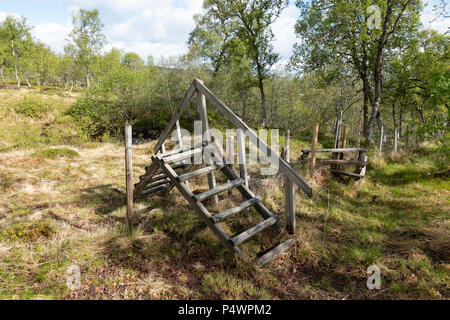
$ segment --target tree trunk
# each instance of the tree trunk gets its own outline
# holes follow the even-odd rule
[[[261,125],[264,129],[266,126],[266,107],[265,103],[266,103],[265,99],[265,95],[263,83],[263,79],[260,75],[259,77],[259,86],[261,98]]]
[[[15,66],[15,74],[17,85],[17,89],[20,89],[20,78],[18,72],[17,66]]]
[[[25,78],[27,83],[28,88],[31,88],[31,85],[29,81],[28,77]]]
[[[86,84],[88,90],[90,87],[90,80],[89,73],[87,73],[86,76]]]
[[[5,90],[6,89],[6,85],[3,72],[4,70],[4,64],[2,64],[0,68],[0,77],[2,81],[2,86]]]

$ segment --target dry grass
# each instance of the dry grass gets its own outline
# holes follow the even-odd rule
[[[372,159],[366,179],[356,182],[336,179],[321,170],[308,179],[314,190],[314,197],[309,199],[297,193],[297,225],[296,244],[280,258],[261,269],[245,264],[226,251],[177,191],[149,196],[135,204],[136,215],[135,228],[131,237],[124,234],[125,198],[123,192],[125,184],[123,147],[118,143],[90,143],[74,145],[57,144],[51,148],[70,149],[79,155],[72,158],[65,156],[42,156],[40,147],[18,148],[0,151],[0,298],[35,299],[214,299],[221,298],[238,299],[356,299],[403,298],[449,299],[450,268],[449,181],[447,176],[435,174],[448,169],[436,164],[432,147],[427,145],[420,157],[414,154]],[[252,190],[263,198],[265,205],[284,220],[283,177],[263,180],[256,165],[250,168]],[[259,235],[245,244],[244,251],[253,256],[262,252],[288,235],[272,230]],[[254,211],[229,218],[223,228],[234,234],[262,220]],[[155,142],[133,146],[134,180],[143,172]],[[371,291],[366,288],[366,268],[372,264],[379,265],[382,273],[382,291]],[[77,264],[81,270],[81,288],[72,292],[66,287],[67,266]],[[236,192],[230,197],[222,196],[218,205],[209,209],[219,212],[242,201]],[[206,178],[198,178],[189,184],[194,191],[206,188]],[[30,121],[14,113],[8,114],[2,101],[0,109],[11,121]],[[1,92],[6,101],[13,103],[23,94]],[[298,148],[306,146],[304,142],[293,139],[293,159],[298,157]],[[217,176],[218,183],[226,182],[224,176]],[[0,146],[12,145],[1,138]],[[40,120],[33,123],[38,127],[43,124]]]

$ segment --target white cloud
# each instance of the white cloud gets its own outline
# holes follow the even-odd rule
[[[2,12],[0,10],[0,21],[2,21],[6,19],[6,17],[10,15],[17,19],[21,18],[21,15],[16,13]]]
[[[421,21],[424,27],[424,28],[428,29],[430,28],[436,30],[441,33],[444,33],[448,31],[450,27],[450,19],[437,16],[437,13],[433,10],[433,6],[429,5],[427,6],[426,6],[421,16]]]
[[[36,38],[49,45],[52,50],[58,53],[63,52],[64,47],[66,43],[66,39],[71,30],[71,27],[62,25],[55,23],[47,23],[45,24],[40,24],[36,25],[32,32],[32,33]]]
[[[294,27],[300,12],[298,8],[292,5],[284,10],[280,16],[273,25],[272,29],[276,39],[274,45],[275,51],[281,54],[283,60],[287,59],[291,56],[293,44],[298,41],[295,36]]]

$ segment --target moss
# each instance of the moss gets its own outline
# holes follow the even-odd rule
[[[0,231],[0,239],[4,241],[8,240],[11,241],[25,241],[33,242],[43,238],[51,238],[56,233],[56,229],[50,222],[44,221],[43,222],[23,223],[15,224],[5,228]]]

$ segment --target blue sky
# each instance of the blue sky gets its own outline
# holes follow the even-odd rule
[[[100,10],[101,19],[105,25],[104,32],[107,38],[108,44],[104,50],[114,47],[138,53],[144,60],[150,53],[155,59],[186,53],[186,43],[189,32],[194,28],[193,15],[201,12],[203,0],[20,0],[0,0],[0,21],[8,14],[25,16],[31,25],[34,25],[33,33],[35,37],[48,44],[56,52],[62,52],[67,36],[71,29],[71,14],[80,8],[89,9],[96,8]],[[283,60],[288,59],[292,52],[292,46],[296,41],[293,29],[299,10],[291,3],[272,27],[277,39],[274,44],[275,48],[282,56]],[[437,0],[429,1],[422,17],[422,23],[426,26],[444,32],[450,27],[450,19],[437,19],[431,7]]]

